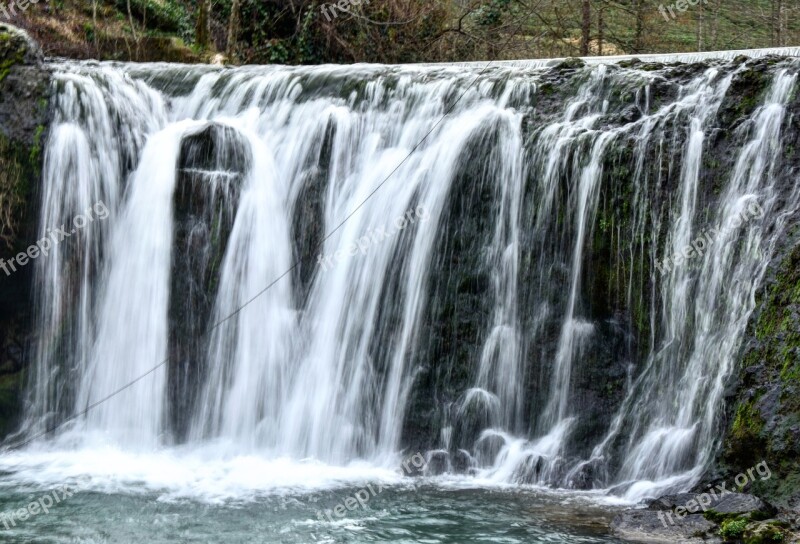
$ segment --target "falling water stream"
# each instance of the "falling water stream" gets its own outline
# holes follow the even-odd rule
[[[694,486],[718,451],[723,397],[762,278],[800,195],[779,188],[782,142],[800,63],[789,58],[769,64],[765,92],[729,136],[730,169],[708,164],[731,89],[747,66],[721,55],[719,60],[672,57],[692,70],[592,61],[553,83],[551,62],[468,65],[269,67],[226,68],[67,62],[53,65],[52,121],[46,150],[39,229],[43,233],[102,201],[110,218],[72,234],[36,265],[37,340],[20,441],[67,420],[67,424],[0,458],[12,482],[46,486],[69,480],[85,490],[119,495],[141,510],[143,497],[214,504],[301,495],[321,506],[330,490],[376,481],[393,485],[386,507],[393,517],[412,496],[434,498],[461,490],[560,488],[564,502],[631,502]],[[616,403],[601,423],[590,423],[581,379],[604,361],[623,369]],[[615,315],[604,315],[590,293],[598,273],[598,239],[608,249],[609,285],[622,286]],[[455,291],[469,295],[481,317],[472,337],[450,335],[470,307],[447,302]],[[421,492],[396,472],[401,460],[419,450],[427,457]],[[601,541],[597,531],[580,530],[562,541]],[[692,258],[674,259],[703,236],[705,248]],[[479,271],[466,280],[454,279],[466,264]],[[710,170],[717,172],[714,193],[705,186]],[[446,308],[451,322],[430,318]],[[352,524],[370,524],[363,512]]]

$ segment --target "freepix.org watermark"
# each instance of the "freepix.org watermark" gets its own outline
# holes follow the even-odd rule
[[[691,7],[695,7],[702,2],[704,4],[708,4],[708,0],[678,0],[678,1],[665,7],[662,3],[659,7],[659,11],[667,22],[677,19],[677,15],[675,13],[676,10],[682,13],[687,11]],[[670,16],[666,15],[668,11]]]
[[[17,522],[23,522],[40,514],[48,514],[51,508],[59,504],[63,501],[73,496],[76,490],[66,485],[64,485],[54,491],[39,498],[39,499],[28,504],[26,508],[22,508],[12,511],[7,511],[0,513],[0,521],[6,530],[16,526]]]
[[[419,221],[425,221],[429,219],[430,215],[426,208],[422,206],[418,206],[415,210],[408,210],[404,215],[397,218],[393,222],[391,227],[381,227],[377,229],[371,229],[363,236],[346,248],[337,251],[332,255],[324,256],[322,255],[318,256],[318,262],[322,271],[327,272],[339,262],[346,257],[353,257],[359,253],[366,255],[370,247],[378,244],[391,237],[398,232]]]
[[[350,12],[350,6],[359,6],[363,4],[369,4],[371,0],[339,0],[337,3],[321,4],[321,12],[329,22],[338,17],[337,9],[345,13]]]
[[[723,496],[736,491],[726,489],[727,485],[724,481],[722,484],[709,487],[706,492],[698,495],[693,499],[686,502],[684,505],[676,507],[674,511],[659,511],[658,516],[664,527],[668,527],[667,519],[671,525],[675,525],[674,515],[678,520],[682,520],[686,515],[697,513],[701,510],[705,512],[715,504]],[[756,481],[756,475],[758,475],[760,481],[771,479],[772,473],[765,461],[763,461],[744,472],[738,474],[734,479],[735,486],[739,489],[744,488],[748,483]]]
[[[662,275],[671,271],[674,266],[678,266],[691,259],[697,257],[702,257],[710,246],[723,235],[738,228],[743,224],[753,219],[760,218],[764,216],[765,211],[757,202],[753,201],[748,206],[739,216],[735,217],[733,223],[725,226],[722,230],[715,227],[705,230],[694,240],[691,243],[671,257],[667,257],[661,262],[656,262],[656,267]]]
[[[8,276],[17,271],[17,267],[22,267],[41,255],[46,256],[53,247],[65,239],[71,236],[87,226],[96,219],[102,220],[108,217],[110,212],[103,202],[99,201],[81,214],[74,217],[72,222],[73,228],[68,231],[66,225],[56,228],[47,229],[46,236],[37,241],[35,245],[29,246],[27,250],[18,254],[8,261],[0,258],[0,268]]]
[[[40,0],[20,0],[17,2],[13,1],[6,3],[0,3],[0,18],[8,20],[17,15],[17,9],[22,12],[26,11],[30,6],[32,4],[37,4]]]
[[[345,498],[333,508],[322,511],[317,510],[317,518],[321,521],[327,520],[333,522],[335,518],[340,519],[344,517],[349,511],[353,511],[359,508],[365,508],[367,504],[371,499],[384,491],[383,485],[377,483],[375,484],[369,484],[364,488],[360,489],[353,494]],[[418,452],[401,463],[403,471],[406,476],[410,476],[416,473],[424,472],[427,465],[424,455]]]

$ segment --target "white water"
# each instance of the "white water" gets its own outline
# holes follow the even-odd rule
[[[702,468],[710,461],[720,440],[714,407],[720,405],[727,378],[734,368],[737,351],[749,317],[755,306],[755,293],[774,252],[774,245],[783,234],[785,217],[798,208],[797,190],[779,205],[775,182],[778,178],[776,168],[782,152],[781,135],[786,103],[796,85],[796,74],[780,71],[776,76],[764,105],[755,112],[748,127],[749,138],[739,155],[735,169],[720,202],[714,223],[719,232],[705,254],[699,257],[692,275],[679,265],[660,281],[665,306],[663,320],[667,335],[650,361],[640,384],[644,389],[631,398],[650,399],[644,410],[641,403],[629,416],[636,430],[622,468],[621,480],[641,480],[627,494],[632,500],[682,486],[692,486],[700,477]],[[677,254],[702,232],[691,225],[697,213],[694,201],[698,167],[692,161],[683,178],[684,187],[680,216],[672,233],[672,255]],[[697,130],[689,139],[689,147],[703,145]],[[690,149],[687,155],[694,160],[700,150]],[[676,481],[680,468],[689,469]]]
[[[469,388],[462,392],[455,414],[484,411],[486,426],[473,445],[451,444],[452,421],[442,421],[440,448],[467,447],[481,482],[517,482],[569,486],[580,467],[609,461],[613,441],[624,441],[620,470],[595,484],[620,484],[630,500],[694,484],[714,455],[723,387],[731,372],[758,285],[796,194],[779,207],[774,188],[785,104],[795,85],[795,70],[777,72],[768,98],[741,130],[745,141],[719,204],[712,208],[712,224],[725,226],[754,200],[766,210],[764,216],[725,232],[701,258],[651,278],[662,304],[651,310],[651,348],[614,421],[588,460],[575,459],[569,437],[581,417],[573,394],[574,379],[599,328],[587,312],[584,289],[586,249],[594,237],[606,153],[623,137],[636,140],[632,240],[616,239],[620,255],[660,262],[666,255],[643,255],[645,239],[655,240],[662,224],[667,224],[669,255],[680,251],[698,236],[704,212],[697,201],[705,144],[734,73],[711,68],[682,88],[673,103],[651,105],[648,85],[658,74],[594,66],[558,119],[545,122],[526,140],[523,118],[538,119],[532,103],[545,67],[495,67],[470,86],[480,69],[449,66],[202,69],[131,66],[131,79],[125,66],[59,65],[56,117],[47,151],[42,229],[58,225],[102,198],[112,212],[109,223],[37,262],[40,341],[26,421],[26,437],[67,416],[78,416],[60,438],[43,441],[31,453],[0,456],[0,465],[23,479],[87,478],[97,488],[169,489],[167,496],[200,496],[214,501],[274,489],[326,486],[389,476],[401,455],[404,419],[418,372],[413,357],[423,332],[429,282],[452,185],[467,161],[470,145],[492,134],[491,152],[483,163],[471,165],[497,201],[483,262],[491,273],[491,316]],[[250,155],[208,325],[217,324],[205,343],[187,442],[177,447],[170,422],[169,315],[173,258],[173,201],[182,139],[212,122],[235,129]],[[305,203],[304,183],[315,176],[321,180],[324,242],[314,254],[343,256],[327,271],[317,271],[304,299],[289,271],[296,256],[293,229],[293,210]],[[681,190],[666,203],[666,215],[646,213],[661,181],[650,179],[645,154],[653,148],[675,168]],[[609,129],[605,123],[612,89],[623,88],[645,113],[640,119]],[[143,83],[150,75],[175,70],[194,82],[187,94],[168,96]],[[535,285],[521,284],[522,244],[536,245]],[[553,350],[531,358],[524,347],[546,345],[545,323],[555,318],[561,326]],[[361,251],[351,251],[370,232],[388,232]],[[551,275],[564,274],[567,291],[553,293]],[[524,385],[537,373],[545,377],[535,393]],[[531,290],[532,307],[520,308],[522,290]],[[523,329],[522,313],[533,315],[532,328]],[[541,413],[526,412],[535,394]],[[415,221],[395,222],[419,209]],[[733,258],[739,252],[761,259]]]

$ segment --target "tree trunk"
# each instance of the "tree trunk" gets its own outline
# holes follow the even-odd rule
[[[772,29],[772,45],[775,47],[780,47],[783,42],[783,37],[782,33],[783,25],[782,17],[783,7],[783,0],[773,0],[772,5],[772,19],[771,23]]]
[[[711,46],[715,51],[718,47],[718,30],[721,4],[722,0],[717,0],[714,9],[712,22],[711,37]]]
[[[704,29],[704,7],[701,2],[697,7],[697,51],[703,51],[704,49],[703,35]]]
[[[598,46],[597,55],[602,57],[603,53],[604,29],[604,8],[601,6],[598,10]]]
[[[197,45],[204,49],[208,49],[211,43],[210,34],[210,0],[198,0],[197,9],[196,27],[195,32]]]
[[[634,46],[634,52],[638,53],[642,51],[643,45],[642,41],[644,33],[645,13],[645,4],[644,0],[636,0],[635,6],[635,14],[636,20],[635,25]]]
[[[97,38],[99,31],[97,24],[97,0],[93,0],[93,11],[92,15],[93,19],[93,29],[92,36],[93,40],[94,52],[95,56],[99,59],[98,39]]]
[[[129,20],[131,31],[136,48],[136,56],[135,60],[139,61],[139,53],[140,55],[139,46],[139,39],[136,32],[134,19],[132,13],[131,3],[130,0],[127,0],[127,8]],[[130,48],[129,50],[129,56],[130,54]]]
[[[226,54],[230,60],[234,60],[236,52],[236,46],[238,38],[240,23],[240,0],[232,0],[231,12],[229,21],[227,43],[227,49]]]
[[[591,0],[582,0],[582,35],[580,47],[582,57],[583,56],[588,56],[589,52],[589,46],[591,31]]]

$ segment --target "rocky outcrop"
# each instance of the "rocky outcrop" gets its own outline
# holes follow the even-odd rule
[[[670,544],[677,542],[688,544],[714,542],[722,542],[722,539],[714,535],[714,531],[717,527],[714,523],[707,520],[700,514],[688,515],[676,523],[670,522],[668,517],[662,511],[646,510],[631,510],[616,517],[611,525],[611,533],[621,539],[634,542],[659,543]]]
[[[779,506],[800,511],[800,393],[800,229],[795,227],[787,232],[776,252],[777,256],[769,266],[765,280],[757,296],[756,309],[749,322],[736,374],[728,390],[724,441],[719,455],[717,473],[723,477],[742,472],[760,462],[767,462],[774,477],[753,483],[752,490],[766,497]],[[790,118],[791,126],[785,130],[782,199],[794,189],[800,166],[800,120],[796,114]],[[789,109],[795,112],[800,108],[800,98],[796,92]],[[790,223],[800,220],[798,212],[786,221]]]
[[[687,493],[665,496],[651,502],[647,509],[636,509],[623,512],[614,519],[610,527],[611,533],[624,541],[659,543],[682,543],[743,542],[750,544],[781,542],[793,542],[797,536],[792,530],[792,520],[774,517],[776,508],[753,495],[738,493],[716,493]]]
[[[173,433],[180,441],[185,437],[195,402],[194,393],[200,389],[197,385],[205,370],[200,366],[205,358],[207,332],[211,325],[210,320],[228,240],[233,224],[243,182],[252,162],[249,145],[234,128],[213,123],[183,138],[179,159],[177,183],[174,195],[174,249],[172,253],[172,265],[169,313],[169,354],[170,358],[169,391],[172,406],[177,408],[171,411]]]
[[[1,263],[25,251],[35,238],[38,213],[34,197],[41,174],[42,146],[46,133],[49,84],[49,73],[41,63],[41,52],[26,33],[9,25],[0,24],[0,255]],[[14,271],[5,269],[0,272],[0,384],[0,436],[13,430],[20,412],[21,394],[26,367],[30,357],[32,323],[31,298],[33,266],[29,264]]]

